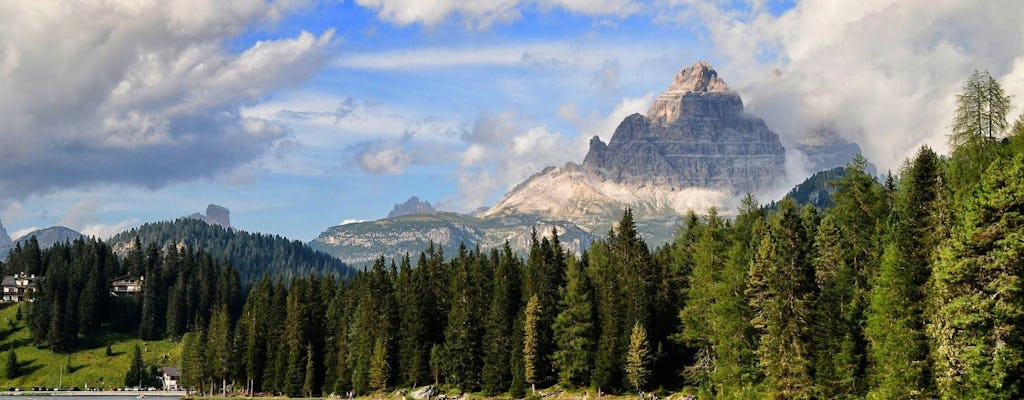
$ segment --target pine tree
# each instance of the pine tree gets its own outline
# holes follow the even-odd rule
[[[953,156],[950,161],[950,181],[959,198],[965,195],[979,183],[987,166],[999,156],[1000,150],[997,139],[1006,131],[1008,123],[1007,117],[1011,106],[1011,99],[995,79],[986,71],[975,71],[963,85],[961,94],[956,96],[956,111],[949,140]]]
[[[814,348],[814,367],[817,390],[821,398],[845,398],[862,396],[865,390],[866,344],[862,331],[870,290],[870,277],[876,273],[881,250],[879,237],[887,211],[887,202],[883,187],[866,172],[866,160],[858,155],[846,169],[844,177],[835,183],[836,191],[833,195],[834,206],[821,220],[815,243],[818,253],[814,261],[820,295],[816,306]]]
[[[621,285],[619,281],[622,274],[619,269],[620,265],[614,262],[608,246],[602,241],[596,241],[588,251],[589,275],[594,285],[596,294],[595,299],[598,318],[598,339],[591,380],[592,386],[605,390],[611,389],[621,382],[622,360],[625,347],[621,341],[620,329],[622,325],[622,297],[620,293]]]
[[[647,383],[650,373],[649,367],[651,355],[646,330],[638,321],[634,325],[631,331],[629,348],[627,352],[625,369],[629,384],[639,392],[644,388]]]
[[[715,352],[714,342],[717,338],[713,322],[716,303],[720,294],[717,289],[720,281],[719,274],[724,269],[727,244],[724,221],[718,216],[716,209],[711,209],[705,222],[689,226],[688,231],[695,232],[695,241],[692,252],[692,269],[688,278],[689,286],[685,300],[685,306],[679,314],[683,329],[679,337],[696,351],[694,364],[686,368],[686,376],[693,382],[706,383],[717,366],[717,356]]]
[[[124,383],[125,387],[141,387],[143,381],[145,377],[145,366],[142,358],[140,346],[136,344],[133,350],[130,366],[125,376]]]
[[[752,264],[748,281],[747,294],[754,312],[752,323],[760,335],[759,346],[757,352],[765,378],[765,387],[768,397],[773,399],[810,398],[813,384],[810,358],[811,334],[809,326],[811,322],[814,298],[814,272],[809,259],[810,241],[801,218],[792,200],[787,199],[781,202],[779,210],[771,220],[766,233],[761,239]]]
[[[540,353],[539,344],[540,317],[541,311],[539,297],[536,294],[527,301],[524,313],[524,333],[523,348],[524,374],[525,382],[534,387],[541,378],[538,366],[539,360],[543,355]]]
[[[593,309],[590,298],[591,292],[589,281],[582,266],[578,261],[570,260],[567,272],[566,286],[560,289],[562,298],[559,305],[562,310],[556,318],[553,328],[557,346],[557,350],[553,357],[555,366],[558,371],[560,385],[567,387],[579,386],[589,383],[594,343],[593,334]]]
[[[234,364],[231,359],[232,343],[231,331],[227,308],[226,306],[222,306],[212,315],[207,332],[207,344],[205,348],[208,368],[211,373],[212,378],[220,380],[222,387],[225,386],[229,375],[234,370]]]
[[[306,349],[305,361],[306,361],[302,393],[307,397],[313,397],[314,393],[317,391],[315,361],[313,346],[311,344],[307,344]]]
[[[482,377],[482,388],[489,394],[497,394],[510,388],[512,371],[510,367],[512,353],[514,350],[513,337],[517,331],[514,327],[515,319],[520,307],[520,267],[519,258],[515,256],[507,240],[504,245],[493,277],[491,302],[485,326],[484,343],[484,353]]]
[[[945,398],[1012,399],[1024,395],[1024,346],[1024,297],[1022,291],[1021,255],[1024,250],[1024,243],[1021,239],[1024,228],[1024,198],[1024,155],[1018,155],[1011,161],[997,160],[986,172],[978,195],[968,198],[961,217],[950,239],[941,245],[933,273],[932,299],[934,314],[927,330],[933,342],[933,357],[939,396]]]
[[[865,332],[868,343],[871,386],[868,395],[872,398],[932,398],[934,393],[928,356],[929,348],[924,326],[926,286],[931,274],[931,258],[938,241],[934,227],[937,222],[934,213],[940,194],[939,157],[929,148],[923,147],[902,174],[885,236],[885,247],[878,272],[873,284]]]
[[[18,360],[14,349],[12,347],[7,353],[7,357],[5,369],[5,375],[6,379],[11,380],[17,378],[21,374]]]

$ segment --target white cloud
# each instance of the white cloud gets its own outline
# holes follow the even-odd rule
[[[0,215],[0,219],[4,223],[11,224],[16,223],[25,217],[25,211],[24,206],[20,203],[15,201],[10,203],[4,210]]]
[[[87,225],[81,228],[80,233],[84,234],[84,235],[106,240],[139,224],[138,220],[133,218],[128,220],[122,221],[112,224],[107,224],[97,223]]]
[[[87,198],[79,201],[70,207],[66,213],[57,223],[57,225],[68,227],[77,230],[97,221],[97,213],[99,206],[95,199]]]
[[[362,219],[345,219],[338,225],[345,225],[366,222],[366,220]]]
[[[145,0],[132,3],[106,2],[0,2],[0,84],[0,150],[0,197],[22,198],[56,189],[101,183],[126,183],[153,188],[223,172],[258,157],[288,133],[281,125],[240,116],[239,107],[256,102],[277,89],[302,82],[325,63],[333,34],[330,30],[317,37],[305,31],[292,38],[259,42],[237,54],[226,45],[248,29],[274,23],[305,2],[234,0],[214,2],[183,0],[161,1]]]
[[[520,19],[523,8],[536,7],[546,10],[554,8],[561,8],[574,13],[589,15],[603,15],[626,16],[638,10],[638,6],[629,0],[535,0],[531,1],[509,0],[476,1],[448,0],[424,1],[420,0],[355,0],[359,5],[376,11],[379,18],[400,26],[419,24],[426,26],[435,26],[451,17],[457,18],[467,27],[473,29],[484,29],[496,23],[507,23]]]
[[[955,94],[973,70],[988,70],[1003,83],[1018,105],[1013,115],[1020,113],[1024,91],[1024,61],[1020,61],[1024,46],[1024,28],[1018,17],[1024,14],[1024,3],[1013,0],[978,2],[944,2],[879,0],[855,2],[802,2],[778,16],[773,16],[761,1],[751,2],[738,10],[710,4],[683,4],[680,9],[662,14],[661,19],[699,25],[728,63],[716,67],[744,97],[749,111],[762,117],[788,142],[818,126],[835,126],[844,138],[859,143],[869,159],[884,169],[894,169],[922,143],[944,152]],[[779,69],[782,75],[773,77],[772,69]]]
[[[12,231],[9,236],[14,240],[17,240],[26,235],[42,228],[36,226],[32,226]]]

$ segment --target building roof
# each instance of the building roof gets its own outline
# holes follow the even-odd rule
[[[123,275],[112,280],[112,283],[123,283],[127,284],[138,283],[142,281],[142,277],[137,277],[130,275]]]
[[[181,376],[179,367],[162,367],[162,373],[168,376],[173,377],[179,377]]]

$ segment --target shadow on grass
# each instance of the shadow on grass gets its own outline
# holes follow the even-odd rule
[[[42,368],[42,365],[36,365],[35,360],[31,361],[27,361],[18,363],[19,376],[31,375]]]

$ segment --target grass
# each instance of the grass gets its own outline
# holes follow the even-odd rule
[[[31,336],[24,319],[16,321],[17,305],[10,305],[0,310],[0,371],[6,363],[7,353],[12,347],[17,354],[21,375],[13,379],[5,379],[4,374],[0,374],[0,389],[5,390],[9,388],[57,387],[59,382],[63,388],[94,388],[111,389],[123,386],[125,374],[129,367],[134,347],[137,343],[141,347],[144,363],[166,366],[179,366],[180,354],[180,343],[166,341],[142,341],[122,334],[102,333],[89,340],[97,345],[69,354],[59,354],[32,344]],[[110,343],[113,355],[106,356],[106,343]]]

